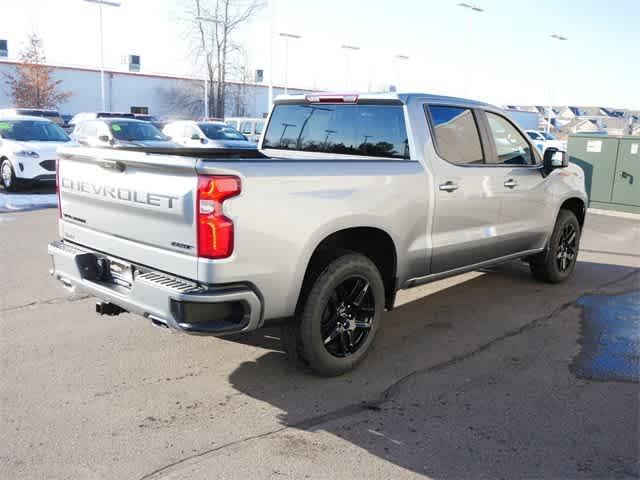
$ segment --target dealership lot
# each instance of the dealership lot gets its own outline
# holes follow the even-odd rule
[[[277,328],[228,339],[180,336],[167,333],[134,316],[96,317],[92,298],[70,297],[48,275],[47,242],[57,237],[55,209],[0,214],[0,321],[3,327],[0,336],[0,478],[189,478],[628,478],[638,476],[638,397],[637,354],[626,357],[631,377],[617,381],[583,374],[590,370],[576,363],[590,339],[582,321],[587,315],[585,297],[608,301],[626,295],[637,306],[640,287],[640,223],[637,218],[589,214],[582,244],[582,253],[573,279],[556,287],[534,281],[525,265],[517,261],[488,271],[470,273],[400,293],[395,311],[386,314],[375,348],[358,370],[334,379],[319,378],[288,365],[280,349]]]

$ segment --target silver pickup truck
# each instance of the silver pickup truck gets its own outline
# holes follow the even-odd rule
[[[393,308],[396,291],[512,259],[527,260],[535,277],[552,283],[568,279],[575,266],[586,203],[583,171],[567,162],[563,152],[548,148],[543,159],[525,134],[498,108],[470,100],[421,94],[386,93],[354,95],[317,94],[281,97],[275,102],[257,151],[131,148],[125,149],[70,147],[60,150],[58,159],[59,231],[61,239],[49,245],[54,277],[68,287],[97,297],[97,313],[113,315],[127,311],[142,315],[158,326],[192,334],[215,335],[252,331],[268,324],[280,323],[289,357],[300,359],[321,375],[338,375],[354,367],[368,351],[379,328],[383,310]]]

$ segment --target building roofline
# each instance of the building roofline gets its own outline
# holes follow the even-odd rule
[[[120,75],[125,75],[139,77],[145,77],[163,79],[167,79],[191,81],[204,81],[203,77],[190,76],[151,72],[133,72],[124,70],[104,69],[105,74]],[[100,69],[95,67],[76,65],[71,65],[47,63],[43,63],[44,66],[56,69],[100,73]],[[268,88],[269,84],[265,83],[247,82],[243,83],[235,81],[227,81],[227,85],[243,85],[247,86]],[[7,64],[15,66],[25,63],[17,60],[2,58],[0,64]],[[286,88],[308,92],[312,92],[312,89],[287,86]],[[275,84],[272,87],[281,89],[285,88],[285,85]]]

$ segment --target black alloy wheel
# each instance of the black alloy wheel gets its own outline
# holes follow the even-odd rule
[[[375,302],[371,291],[369,282],[364,278],[359,276],[354,276],[346,279],[336,287],[329,299],[322,315],[321,326],[322,337],[325,347],[330,354],[336,357],[347,357],[357,352],[360,347],[364,344],[372,326],[372,320],[375,314]]]
[[[568,271],[572,267],[576,260],[577,256],[577,231],[573,224],[568,223],[564,228],[558,244],[556,255],[556,260],[559,271],[564,272]]]

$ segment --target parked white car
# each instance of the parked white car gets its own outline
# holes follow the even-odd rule
[[[81,123],[90,120],[101,118],[124,118],[135,119],[135,115],[131,113],[121,112],[82,112],[74,115],[68,123],[68,128],[72,131],[77,126]]]
[[[556,137],[549,133],[537,130],[525,130],[526,133],[532,141],[533,144],[538,148],[541,153],[544,153],[547,148],[552,147],[560,149],[558,150],[566,151],[567,146],[567,142],[557,139]]]
[[[167,124],[162,131],[166,135],[173,141],[183,146],[190,148],[213,148],[256,149],[257,145],[249,140],[237,130],[223,122],[212,122],[177,121]]]
[[[77,125],[71,135],[72,139],[81,145],[96,147],[106,147],[117,148],[126,147],[175,148],[180,146],[176,143],[171,141],[156,127],[152,123],[140,120],[124,118],[100,118],[92,120],[86,120]]]
[[[38,117],[15,116],[0,118],[0,181],[6,190],[12,191],[18,188],[21,184],[29,182],[55,181],[56,175],[56,154],[58,147],[71,141],[69,137],[60,126],[48,120]]]
[[[225,118],[225,123],[231,126],[247,137],[250,140],[257,143],[259,140],[265,125],[265,119],[260,118],[234,117],[232,118]]]
[[[31,117],[41,117],[52,121],[62,127],[64,126],[64,121],[60,114],[57,110],[33,108],[11,108],[0,110],[0,117],[18,116],[22,117],[26,116]]]

